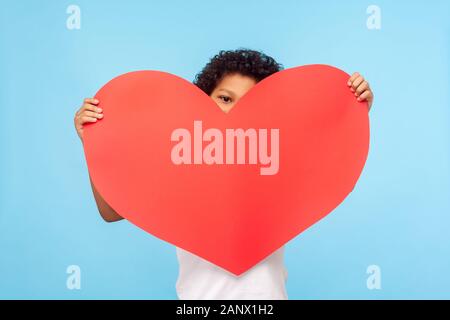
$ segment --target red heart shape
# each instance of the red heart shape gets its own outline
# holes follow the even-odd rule
[[[223,113],[212,99],[188,81],[167,73],[155,71],[141,71],[124,74],[110,81],[96,95],[104,111],[104,119],[85,128],[84,145],[87,162],[92,180],[98,191],[117,213],[151,234],[201,257],[237,275],[243,273],[326,215],[339,205],[352,190],[360,175],[367,157],[369,144],[369,124],[366,103],[359,103],[346,85],[349,75],[333,67],[322,65],[310,65],[281,71],[261,81],[250,90],[228,114]],[[178,143],[170,140],[174,129],[185,128],[192,134],[192,144],[205,148],[210,142],[200,142],[201,134],[194,137],[193,128],[195,120],[202,121],[203,131],[215,127],[216,139],[221,131],[225,145],[226,129],[253,129],[258,133],[279,128],[279,170],[273,175],[261,175],[261,169],[270,165],[259,164],[263,158],[259,155],[257,164],[173,164],[171,156],[172,148]],[[264,141],[275,150],[276,135],[270,135],[271,141],[257,135],[258,141],[254,146],[262,151]],[[247,163],[253,151],[249,142],[245,154]],[[216,140],[216,156],[220,157],[220,140]],[[276,158],[274,151],[270,166],[275,166]],[[224,145],[223,158],[229,153]],[[201,156],[197,149],[191,152]]]

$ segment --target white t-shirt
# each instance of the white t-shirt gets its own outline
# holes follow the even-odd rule
[[[264,299],[269,300],[283,300],[287,299],[287,294],[285,286],[287,278],[287,271],[284,265],[284,245],[265,259],[243,274],[239,276],[233,274],[191,253],[180,248],[176,248],[179,265],[179,273],[176,288],[179,299],[186,300],[202,300],[206,299],[217,300],[229,300],[233,299],[240,300],[260,300]]]

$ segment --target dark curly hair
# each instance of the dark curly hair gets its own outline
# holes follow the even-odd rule
[[[257,82],[283,69],[283,66],[275,61],[272,57],[268,56],[261,52],[247,49],[239,49],[235,50],[221,51],[211,59],[201,72],[196,75],[194,82],[194,84],[207,94],[210,95],[217,85],[225,75],[230,74],[238,73],[242,75],[251,77]]]

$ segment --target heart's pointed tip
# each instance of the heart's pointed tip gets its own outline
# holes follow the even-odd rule
[[[239,265],[227,266],[229,267],[222,266],[223,269],[229,272],[235,276],[240,277],[254,267],[257,263],[256,261],[255,263],[244,265]]]
[[[234,275],[234,276],[239,277],[244,274],[244,273],[250,269],[251,268],[241,269],[236,269],[232,268],[234,269],[226,269],[226,270]]]

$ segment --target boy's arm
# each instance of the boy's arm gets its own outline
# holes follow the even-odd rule
[[[80,109],[76,113],[74,119],[74,123],[77,133],[83,143],[83,137],[84,125],[87,123],[94,123],[103,118],[102,108],[99,107],[99,101],[94,98],[87,98],[83,100],[83,104]],[[91,186],[98,209],[102,217],[105,221],[110,222],[118,221],[123,219],[120,215],[115,212],[115,210],[110,207],[103,198],[97,191],[92,181],[89,175]]]
[[[90,177],[89,177],[92,189],[94,196],[99,212],[104,220],[107,222],[113,222],[125,219],[121,216],[110,206],[109,205],[98,192],[95,187]]]

